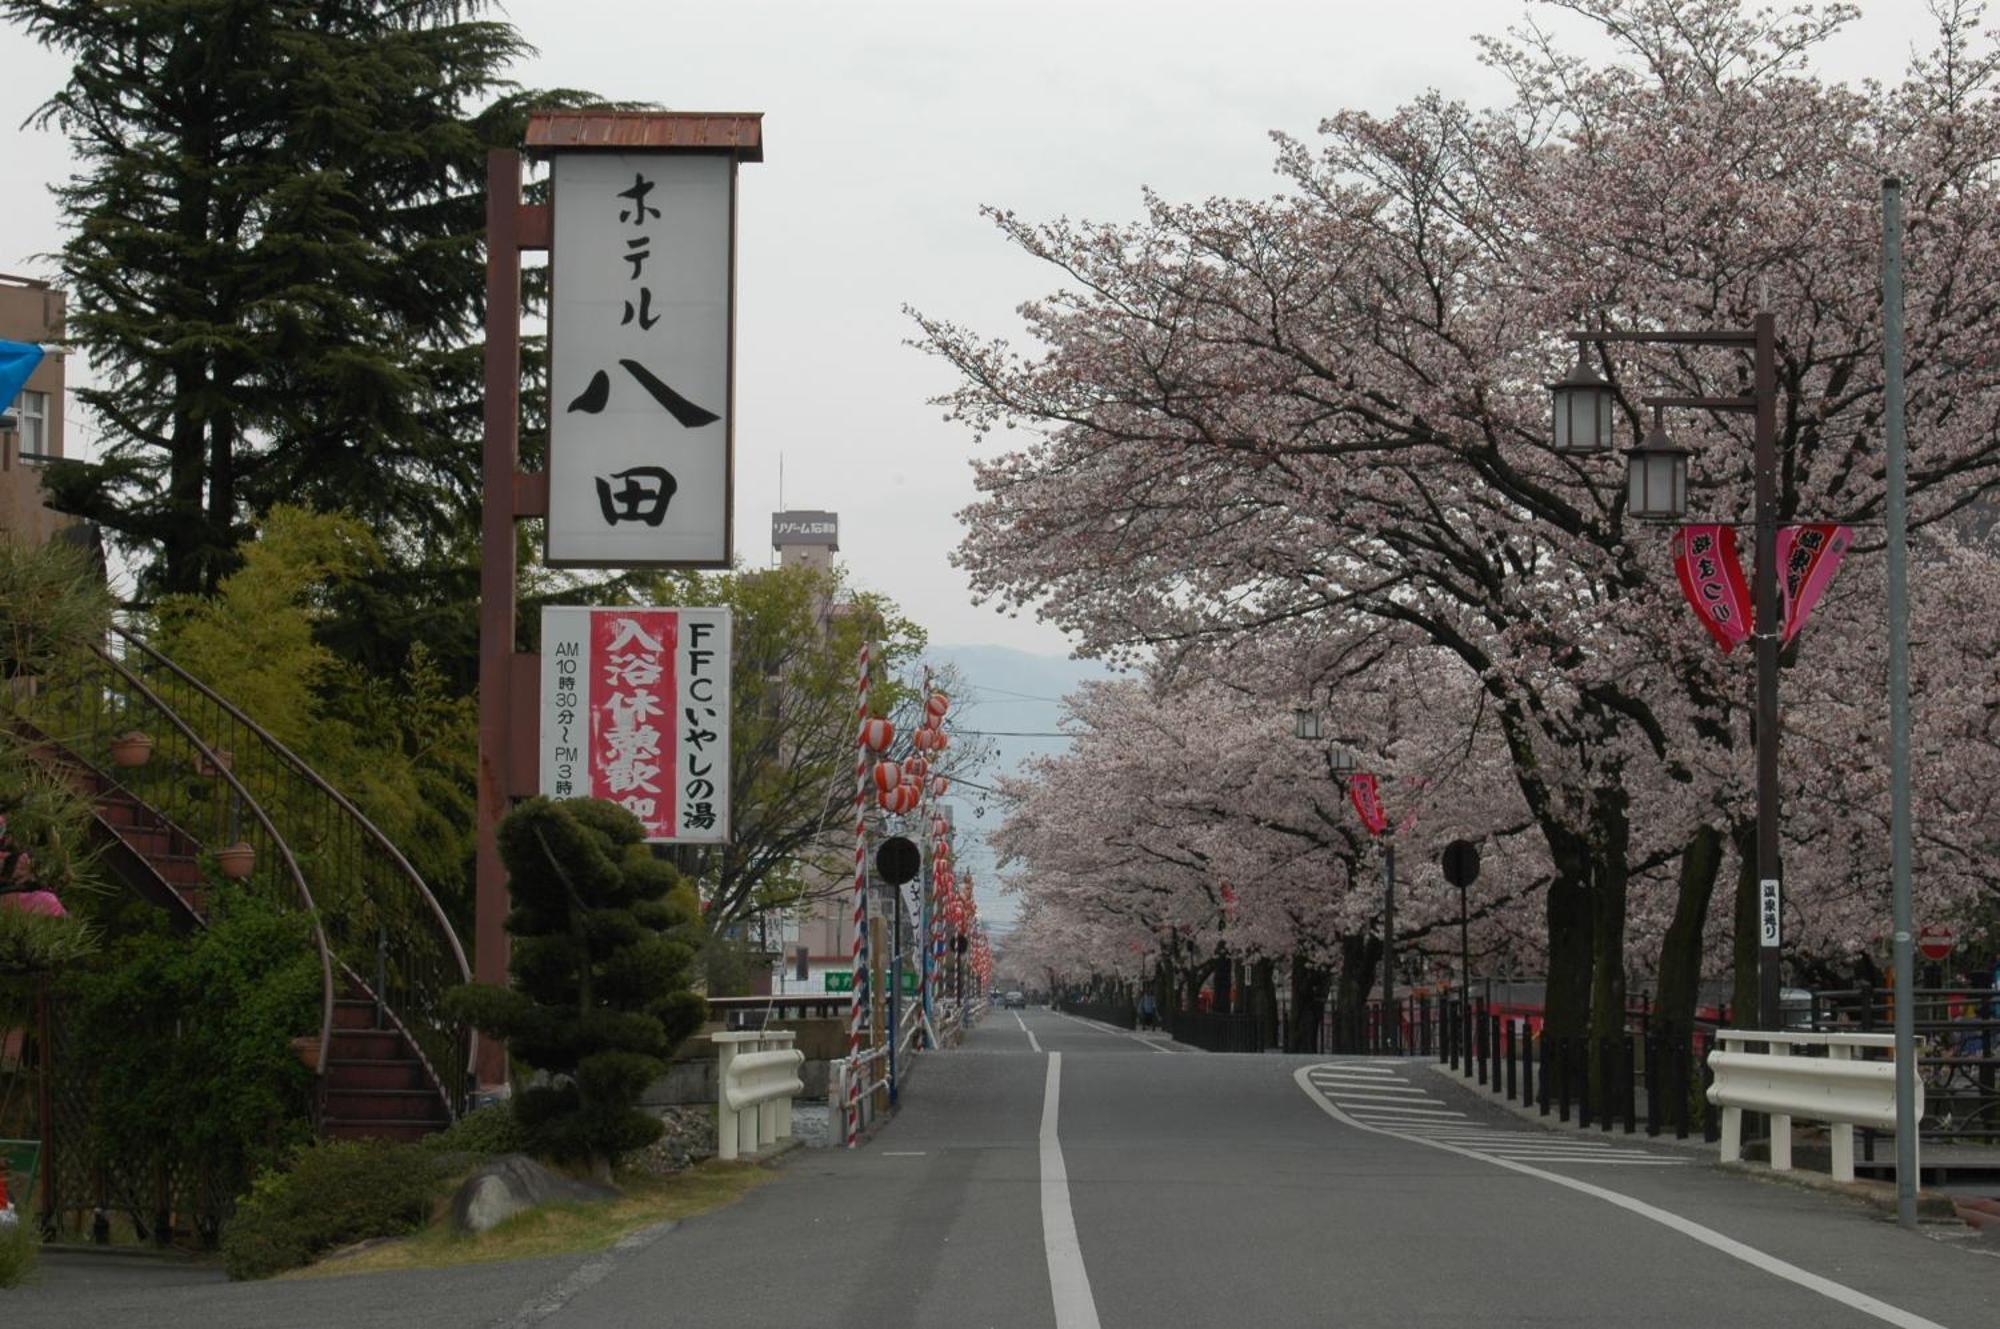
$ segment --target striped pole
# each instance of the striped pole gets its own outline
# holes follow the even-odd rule
[[[854,803],[855,835],[853,902],[853,936],[851,944],[851,998],[848,1047],[849,1062],[846,1148],[857,1147],[862,1075],[860,1057],[862,1022],[867,999],[866,948],[866,797],[869,751],[866,740],[868,728],[871,643],[864,637],[859,653],[858,699]]]

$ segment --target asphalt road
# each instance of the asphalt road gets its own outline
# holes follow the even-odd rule
[[[779,1180],[731,1207],[610,1255],[448,1271],[361,1276],[299,1284],[151,1286],[67,1275],[38,1292],[0,1294],[0,1324],[82,1326],[127,1318],[163,1327],[408,1324],[475,1329],[780,1326],[1116,1329],[1126,1326],[1686,1326],[1974,1328],[2000,1321],[2000,1261],[1989,1248],[1905,1232],[1840,1199],[1720,1171],[1695,1153],[1624,1137],[1548,1133],[1412,1062],[1208,1055],[1039,1010],[993,1013],[962,1049],[926,1059],[906,1087],[903,1111],[860,1149],[794,1153]]]

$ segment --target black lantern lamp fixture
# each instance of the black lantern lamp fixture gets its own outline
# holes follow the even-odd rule
[[[1687,510],[1687,483],[1689,450],[1672,444],[1665,435],[1662,420],[1663,406],[1655,403],[1652,427],[1640,444],[1627,450],[1628,513],[1635,518],[1658,521],[1675,521],[1684,517]]]
[[[1587,343],[1578,342],[1578,363],[1565,379],[1549,386],[1553,401],[1553,447],[1558,453],[1587,455],[1609,451],[1614,445],[1613,403],[1614,392],[1589,363]]]

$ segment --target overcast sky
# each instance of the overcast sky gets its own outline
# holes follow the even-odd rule
[[[861,583],[891,594],[942,643],[998,643],[1042,652],[1066,649],[1055,630],[976,608],[946,556],[957,540],[955,513],[972,498],[969,437],[927,402],[950,384],[942,368],[908,347],[907,304],[999,334],[1014,330],[1013,307],[1050,287],[1052,275],[1010,251],[977,210],[988,203],[1032,217],[1131,218],[1145,185],[1177,198],[1271,192],[1269,130],[1310,136],[1320,118],[1346,106],[1385,111],[1431,86],[1482,105],[1501,99],[1500,81],[1477,62],[1472,35],[1503,30],[1525,11],[1516,0],[1209,0],[747,0],[685,5],[655,0],[515,0],[503,9],[540,53],[517,72],[525,85],[578,87],[688,110],[764,111],[767,159],[741,171],[737,441],[739,555],[754,564],[768,558],[768,514],[778,506],[781,456],[785,505],[838,511],[844,554]],[[65,75],[65,63],[12,28],[1,31],[0,269],[48,277],[64,231],[46,187],[69,171],[67,147],[56,132],[17,128]],[[1822,65],[1842,77],[1895,77],[1930,29],[1922,0],[1872,0]]]

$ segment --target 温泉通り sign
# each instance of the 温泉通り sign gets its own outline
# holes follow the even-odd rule
[[[734,162],[725,155],[595,151],[558,153],[554,156],[550,342],[548,563],[553,566],[727,565],[730,559],[733,208]]]
[[[548,608],[542,613],[540,791],[553,798],[600,798],[623,805],[645,824],[649,841],[673,843],[724,843],[729,833],[731,613],[723,608]]]

